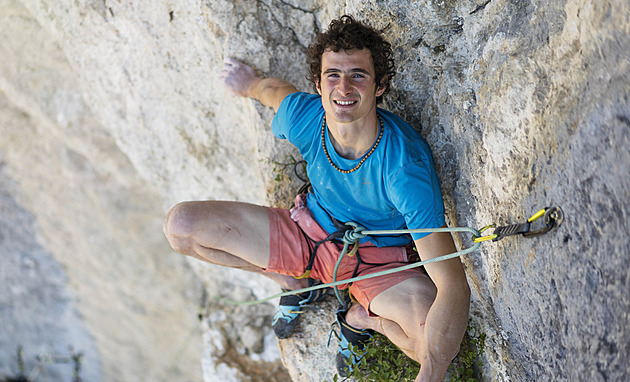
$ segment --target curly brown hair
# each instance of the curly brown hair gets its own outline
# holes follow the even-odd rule
[[[380,32],[348,15],[344,15],[330,23],[328,30],[317,35],[315,42],[308,47],[307,58],[310,73],[309,80],[313,82],[316,91],[321,79],[321,61],[323,53],[328,50],[335,52],[342,50],[363,49],[368,49],[371,53],[377,87],[385,87],[385,92],[377,98],[377,103],[381,102],[384,95],[389,92],[389,85],[396,72],[391,44],[384,39]]]

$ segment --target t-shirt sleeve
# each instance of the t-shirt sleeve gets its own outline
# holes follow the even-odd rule
[[[294,109],[295,102],[293,101],[298,93],[293,93],[288,95],[282,100],[281,104],[272,121],[272,132],[277,138],[284,139],[288,139],[288,131],[291,125],[291,110]]]
[[[301,134],[302,127],[316,119],[317,115],[322,113],[322,107],[319,95],[300,92],[296,92],[289,95],[284,98],[272,122],[272,131],[275,136],[281,139],[286,139],[293,143],[299,134]]]
[[[444,208],[439,179],[433,167],[422,161],[418,161],[408,165],[403,168],[393,177],[391,185],[390,194],[393,202],[398,211],[403,215],[409,229],[437,228],[444,225]],[[428,233],[413,233],[412,236],[415,241],[429,234]]]

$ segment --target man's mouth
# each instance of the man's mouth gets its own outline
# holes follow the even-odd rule
[[[358,102],[356,101],[349,101],[335,100],[334,103],[341,106],[349,106],[354,104]]]

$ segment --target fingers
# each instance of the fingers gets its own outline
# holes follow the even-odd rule
[[[233,72],[238,68],[236,67],[240,67],[240,62],[230,57],[229,57],[224,60],[224,64],[222,69],[221,72],[221,78],[225,80],[229,75],[229,74]]]
[[[225,78],[226,75],[231,72],[235,70],[239,67],[241,63],[233,58],[229,57],[224,60],[224,64],[221,73],[222,78]]]
[[[243,96],[248,96],[248,90],[253,82],[258,78],[253,68],[231,57],[224,58],[224,64],[220,76],[223,83],[229,90],[238,95]]]
[[[224,63],[227,65],[233,66],[234,65],[242,65],[242,63],[241,62],[237,60],[232,57],[227,57],[224,59]]]
[[[231,57],[224,58],[224,65],[221,72],[223,77],[224,76],[230,73],[235,73],[243,71],[253,72],[253,69],[249,66]]]
[[[238,72],[241,71],[241,63],[237,60],[231,57],[224,58],[224,63],[223,67],[221,71],[220,77],[224,85],[230,90],[235,93],[240,93],[239,78]]]
[[[221,71],[221,78],[225,80],[230,77],[237,76],[242,76],[246,75],[250,76],[255,73],[252,68],[247,65],[242,63],[234,58],[229,57],[224,60],[223,67]]]

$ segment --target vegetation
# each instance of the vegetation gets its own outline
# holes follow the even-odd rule
[[[364,351],[364,356],[359,364],[350,375],[357,381],[377,382],[389,382],[394,381],[413,382],[419,371],[420,365],[409,358],[385,337],[376,333]],[[446,382],[478,382],[480,373],[476,370],[479,366],[479,359],[484,352],[485,334],[476,332],[469,324],[468,329],[461,346],[461,350],[448,369]],[[344,380],[335,374],[332,382],[339,382]]]
[[[308,178],[306,174],[306,162],[290,154],[285,156],[283,161],[269,160],[262,160],[268,167],[271,173],[271,177],[267,182],[267,194],[269,204],[273,207],[291,208],[298,188],[304,184],[308,183]]]

